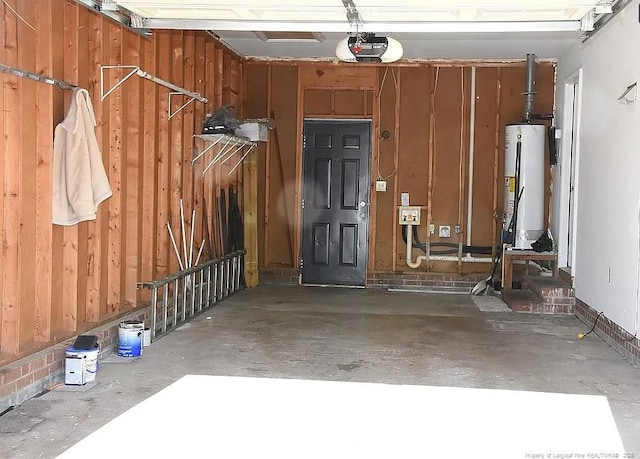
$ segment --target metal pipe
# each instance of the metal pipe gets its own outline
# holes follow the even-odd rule
[[[182,276],[182,306],[181,304],[182,309],[182,321],[185,321],[187,316],[186,312],[187,302],[187,292],[188,294],[187,277]]]
[[[204,284],[204,270],[199,271],[199,286],[198,307],[198,312],[202,311],[203,307]]]
[[[492,263],[494,259],[483,257],[484,258],[476,257],[463,257],[461,261],[464,263]],[[429,261],[453,261],[457,262],[459,257],[455,256],[431,255]]]
[[[534,111],[534,100],[535,94],[534,90],[535,76],[535,54],[527,54],[526,79],[525,101],[524,110],[523,121],[529,122]]]
[[[153,288],[151,294],[151,308],[152,312],[151,323],[151,338],[154,339],[156,331],[157,309],[157,300],[158,296],[157,292],[157,288]]]
[[[178,307],[179,285],[179,280],[177,277],[173,282],[173,321],[172,326],[175,327],[177,326],[178,316]]]
[[[163,296],[163,312],[162,331],[163,333],[167,331],[168,312],[169,290],[169,283],[165,283],[164,285]]]
[[[213,286],[213,303],[215,304],[218,300],[218,278],[219,270],[217,262],[216,264],[211,267],[214,269],[212,282]]]
[[[139,76],[171,89],[176,92],[187,96],[206,104],[208,102],[207,98],[203,97],[199,93],[195,93],[187,90],[155,76],[150,74],[149,73],[138,68],[136,72]]]
[[[37,82],[41,82],[59,87],[66,90],[73,90],[79,87],[78,86],[68,82],[43,75],[30,72],[29,71],[14,67],[3,64],[0,63],[0,72],[2,72],[13,75],[19,77],[29,79]]]
[[[472,245],[471,235],[472,227],[473,205],[474,162],[475,144],[475,120],[476,98],[476,67],[471,67],[470,97],[469,126],[469,153],[468,176],[467,214],[466,235],[466,241],[468,246]]]

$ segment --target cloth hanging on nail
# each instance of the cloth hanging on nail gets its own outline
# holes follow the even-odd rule
[[[70,108],[63,122],[57,125],[54,132],[52,218],[54,224],[69,226],[88,220],[95,220],[98,205],[111,196],[112,192],[102,161],[102,157],[94,131],[96,123],[90,96],[86,89],[76,88],[74,92]]]

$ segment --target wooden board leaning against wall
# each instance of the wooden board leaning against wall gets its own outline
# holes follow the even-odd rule
[[[54,127],[64,119],[73,96],[70,90],[10,74],[0,73],[0,231],[3,236],[0,263],[0,365],[75,335],[148,304],[145,291],[137,288],[138,282],[156,279],[180,269],[169,240],[166,224],[179,228],[179,201],[182,197],[188,226],[191,221],[191,209],[196,209],[195,239],[200,240],[217,223],[206,207],[231,186],[242,195],[243,168],[237,168],[230,176],[226,165],[202,177],[202,163],[191,166],[191,159],[204,143],[192,136],[201,132],[205,115],[224,104],[234,104],[242,113],[243,83],[241,59],[205,33],[182,31],[155,31],[149,40],[70,0],[9,0],[0,8],[1,64],[62,80],[89,90],[97,122],[95,131],[113,195],[99,206],[96,219],[65,227],[51,224],[52,151]],[[188,90],[204,95],[209,103],[192,102],[169,120],[169,89],[134,75],[102,101],[100,95],[101,65],[132,65]],[[107,89],[124,78],[127,71],[114,68],[103,73]],[[207,244],[203,261],[220,254],[221,247]],[[171,98],[172,112],[187,101],[179,96]]]
[[[432,252],[443,252],[444,261],[431,260],[421,266],[420,271],[469,273],[487,272],[499,237],[503,213],[504,125],[522,120],[524,101],[525,59],[511,62],[475,62],[445,61],[386,65],[364,64],[334,64],[319,62],[246,62],[246,74],[248,87],[256,88],[246,103],[252,117],[262,117],[274,112],[277,121],[278,145],[274,145],[273,134],[260,161],[258,227],[266,229],[259,234],[260,266],[298,268],[299,264],[301,161],[301,120],[305,118],[364,118],[373,122],[369,272],[412,272],[405,263],[406,247],[396,214],[402,192],[409,192],[411,204],[423,206],[422,222],[417,232],[420,243],[430,244]],[[553,111],[555,63],[538,61],[536,68],[536,113],[549,114]],[[481,263],[464,262],[463,246],[485,247],[491,253],[475,256],[486,260]],[[386,180],[387,192],[375,192],[375,180]],[[450,237],[439,237],[440,226],[450,227]],[[546,185],[545,212],[548,216],[549,189]],[[412,251],[412,260],[424,253],[415,247]],[[431,234],[429,223],[436,227]]]

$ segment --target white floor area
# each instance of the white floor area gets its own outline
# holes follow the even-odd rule
[[[202,457],[235,458],[367,458],[506,458],[585,457],[575,453],[598,455],[586,457],[623,457],[623,446],[606,398],[600,396],[498,390],[281,379],[188,375],[130,409],[66,451],[59,458],[146,457],[198,458]]]

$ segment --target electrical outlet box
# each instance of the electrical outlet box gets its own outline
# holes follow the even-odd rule
[[[447,238],[451,237],[451,227],[448,225],[442,225],[440,226],[439,227],[439,233],[438,233],[440,238]]]
[[[385,192],[387,188],[387,184],[386,181],[382,180],[378,180],[377,182],[376,180],[376,191],[379,192]]]
[[[420,225],[420,207],[412,206],[401,206],[399,209],[399,225]]]
[[[429,231],[431,235],[435,235],[435,224],[430,224],[429,227]]]
[[[454,230],[456,234],[460,234],[461,230],[461,226],[458,224],[457,223],[454,227]]]

